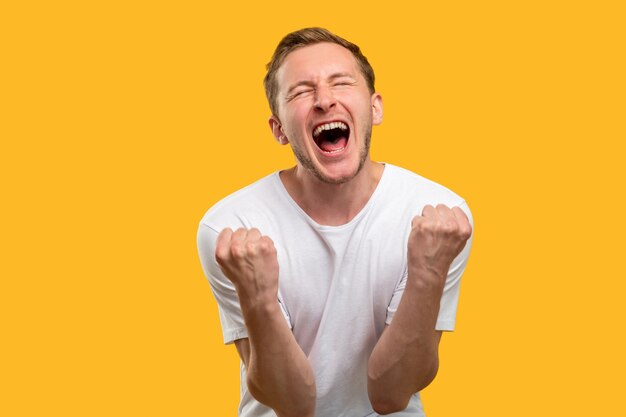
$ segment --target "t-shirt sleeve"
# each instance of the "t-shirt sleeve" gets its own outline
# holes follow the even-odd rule
[[[436,325],[436,330],[445,331],[450,331],[454,330],[459,297],[461,277],[466,267],[470,252],[474,233],[472,231],[472,235],[468,240],[464,248],[451,264],[443,291],[440,304],[440,308]],[[396,311],[406,285],[407,275],[406,270],[403,277],[400,281],[395,290],[387,310],[386,324],[390,324]],[[458,206],[466,213],[473,228],[473,219],[469,208],[465,202]]]
[[[197,242],[199,255],[204,272],[209,282],[218,305],[219,314],[223,335],[224,344],[232,343],[236,340],[249,337],[248,336],[236,291],[232,282],[225,277],[215,259],[215,250],[218,233],[210,227],[204,224],[200,224],[197,236]]]
[[[200,260],[205,274],[208,280],[215,298],[217,302],[224,343],[228,344],[232,343],[236,340],[248,337],[248,333],[241,310],[239,299],[234,286],[230,280],[225,276],[215,259],[215,251],[217,238],[219,234],[218,231],[206,224],[201,223],[198,230],[197,237],[197,243]],[[289,327],[292,328],[290,318],[282,298],[279,290],[278,301],[282,313]]]

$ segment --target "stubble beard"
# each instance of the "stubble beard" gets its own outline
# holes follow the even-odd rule
[[[316,177],[320,181],[327,184],[343,184],[356,177],[363,167],[368,158],[371,139],[372,129],[370,126],[364,135],[365,139],[364,147],[361,150],[359,160],[359,164],[356,170],[353,174],[338,178],[330,178],[325,175],[315,166],[310,158],[300,151],[300,149],[292,145],[292,150],[299,164],[306,169]]]

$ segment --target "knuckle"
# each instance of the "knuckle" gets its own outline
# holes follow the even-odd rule
[[[422,216],[414,216],[411,222],[411,226],[413,229],[417,227],[422,222],[423,218]]]
[[[456,232],[459,228],[458,224],[453,219],[449,219],[444,222],[443,223],[443,229],[446,233],[450,233],[451,234]]]
[[[421,234],[424,233],[431,233],[436,231],[437,227],[436,223],[435,223],[431,221],[422,221],[417,224],[415,228],[416,231]]]
[[[222,258],[226,255],[225,253],[224,246],[222,245],[217,245],[216,249],[215,250],[215,254],[216,258]]]
[[[260,247],[263,252],[271,254],[276,252],[276,250],[273,243],[271,239],[264,237],[260,242]]]
[[[245,256],[245,249],[241,244],[237,243],[236,243],[231,246],[230,251],[232,258],[238,260],[243,259]]]
[[[259,249],[261,253],[266,254],[268,253],[270,248],[268,243],[265,241],[261,241],[259,244]]]
[[[459,234],[463,236],[468,237],[470,236],[472,232],[472,228],[471,224],[467,221],[460,220],[458,223],[459,225]]]
[[[245,249],[246,253],[252,255],[256,254],[257,250],[257,246],[256,242],[251,241],[247,241],[245,244]]]
[[[228,261],[229,255],[229,247],[223,244],[218,244],[215,250],[215,257],[217,262],[221,264]]]

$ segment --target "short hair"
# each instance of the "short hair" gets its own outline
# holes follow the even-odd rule
[[[323,28],[315,27],[303,29],[287,34],[280,42],[275,50],[271,60],[266,66],[267,72],[264,79],[264,85],[266,94],[272,114],[277,115],[278,109],[277,99],[278,91],[278,83],[276,79],[276,73],[288,55],[295,50],[303,47],[319,43],[327,42],[337,44],[349,50],[357,61],[360,70],[366,81],[369,90],[372,95],[375,91],[375,78],[374,71],[370,64],[357,45],[342,38]]]

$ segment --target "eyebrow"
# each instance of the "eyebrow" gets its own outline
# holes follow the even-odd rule
[[[315,85],[315,83],[307,80],[303,80],[298,82],[290,87],[287,91],[286,94],[287,97],[290,96],[293,91],[297,88],[301,86],[307,86],[311,87]],[[345,77],[353,79],[355,78],[352,74],[344,72],[337,73],[331,74],[328,78],[329,81],[332,81],[336,79]]]

